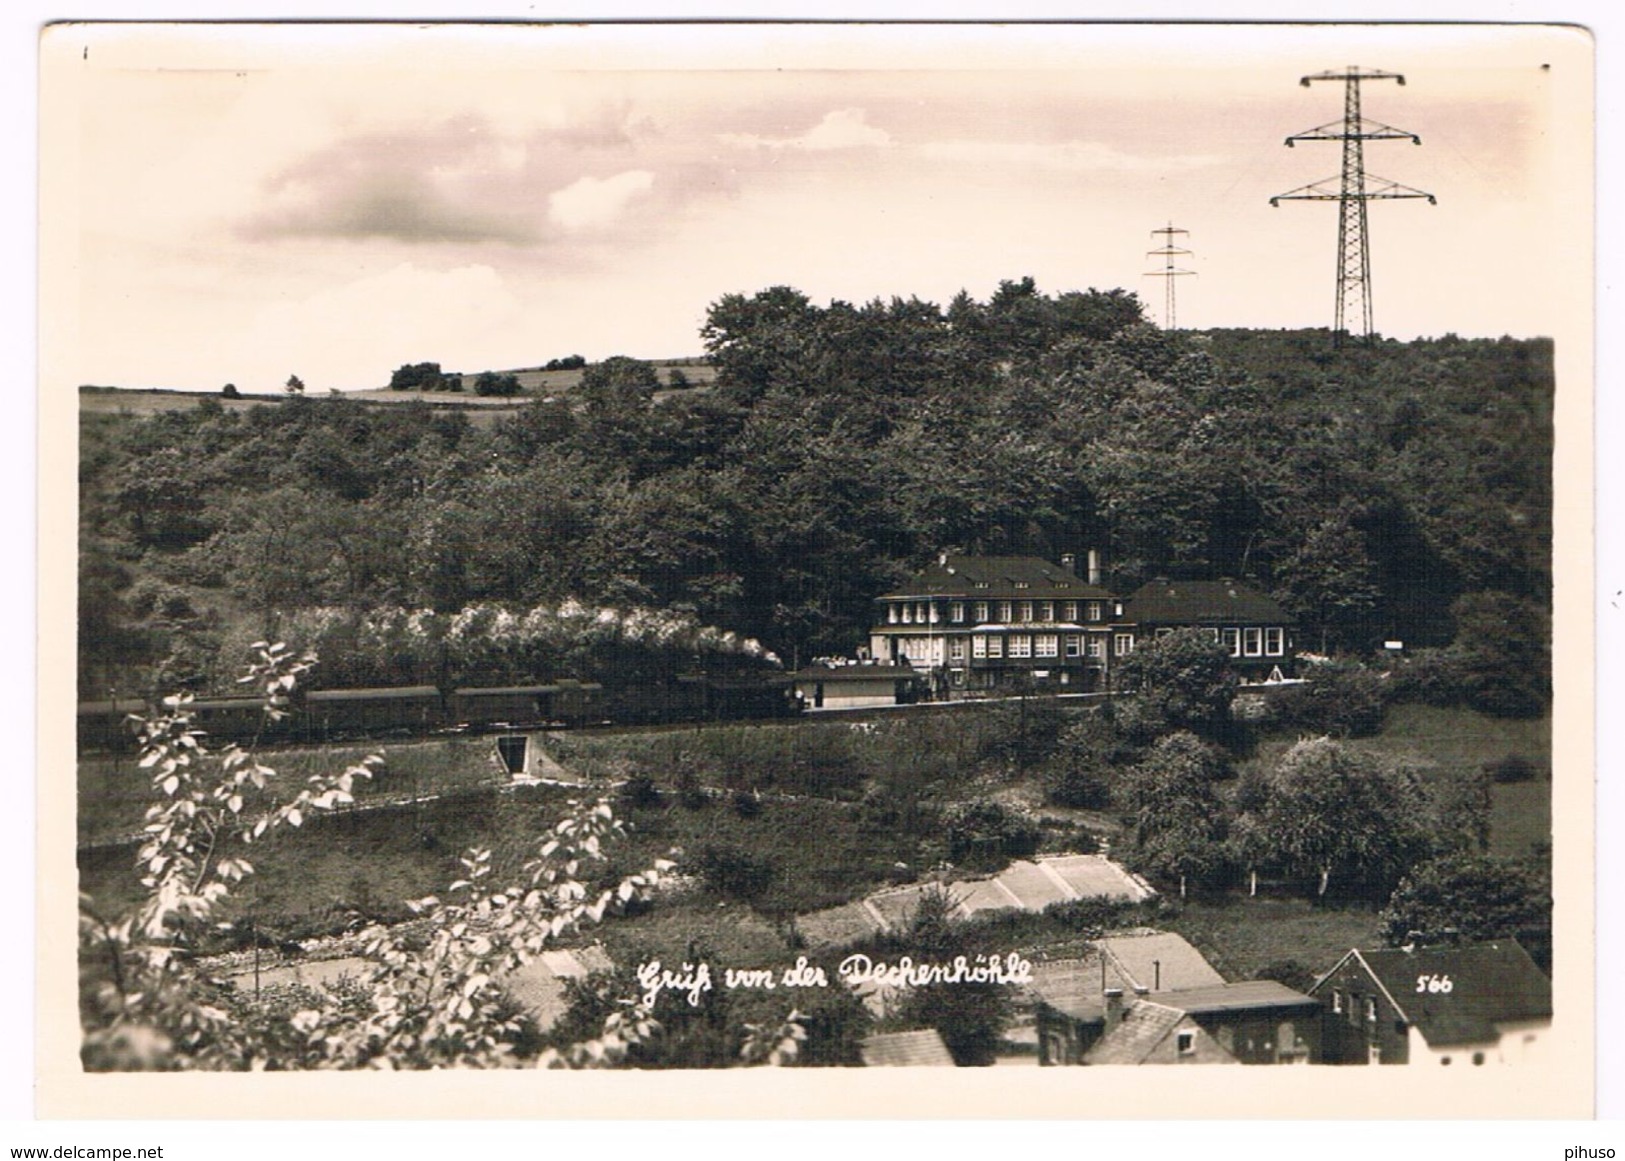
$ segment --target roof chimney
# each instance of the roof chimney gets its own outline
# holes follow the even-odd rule
[[[1088,553],[1087,584],[1100,586],[1101,580],[1100,555],[1098,549],[1091,548]]]
[[[1060,559],[1061,567],[1069,573],[1076,573],[1076,554],[1068,552],[1061,554]]]
[[[1123,988],[1106,988],[1104,992],[1105,1010],[1105,1030],[1109,1032],[1121,1022],[1124,1009],[1123,996]]]

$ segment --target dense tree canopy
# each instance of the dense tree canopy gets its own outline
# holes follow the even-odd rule
[[[375,407],[352,399],[291,397],[245,411],[200,407],[139,418],[87,413],[82,444],[82,546],[87,555],[82,646],[86,688],[156,688],[155,667],[176,650],[175,625],[134,610],[134,586],[179,585],[197,615],[178,627],[185,657],[209,657],[222,627],[318,606],[426,608],[449,614],[474,602],[670,606],[764,643],[788,662],[849,651],[863,641],[875,597],[941,550],[1045,555],[1099,548],[1120,590],[1155,575],[1248,577],[1300,616],[1308,645],[1364,650],[1386,638],[1444,647],[1471,628],[1470,668],[1525,667],[1530,679],[1509,697],[1489,686],[1480,700],[1520,713],[1546,696],[1544,621],[1550,598],[1551,347],[1543,341],[1436,339],[1333,351],[1320,332],[1166,333],[1144,322],[1136,297],[1118,290],[1049,294],[1018,278],[981,302],[961,293],[946,308],[911,297],[820,305],[788,286],[719,298],[700,331],[717,381],[659,400],[653,366],[623,357],[585,367],[580,392],[531,403],[496,421],[414,402]],[[1484,627],[1498,621],[1519,637],[1515,658]],[[442,377],[434,364],[406,364],[398,381]],[[230,670],[204,668],[165,676],[210,683]]]

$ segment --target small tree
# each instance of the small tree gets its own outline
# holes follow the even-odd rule
[[[1143,869],[1158,877],[1177,878],[1182,899],[1187,893],[1188,878],[1209,879],[1222,870],[1227,860],[1225,844],[1227,828],[1223,805],[1214,791],[1214,783],[1227,772],[1221,755],[1190,732],[1180,732],[1159,740],[1132,773],[1129,783],[1136,857]]]
[[[295,795],[278,794],[275,773],[238,745],[210,754],[182,699],[172,699],[144,728],[142,766],[150,770],[157,800],[150,808],[138,859],[145,895],[130,912],[105,915],[93,899],[82,897],[80,928],[82,1059],[90,1070],[503,1066],[530,1031],[501,985],[504,979],[554,940],[643,896],[671,864],[661,861],[602,890],[582,882],[584,869],[602,866],[622,830],[607,801],[574,805],[542,838],[520,881],[496,888],[490,850],[471,850],[461,861],[466,875],[447,889],[448,900],[430,897],[410,905],[422,918],[411,930],[375,925],[362,934],[368,969],[355,986],[310,989],[281,1016],[264,1013],[236,1019],[220,986],[197,968],[190,953],[236,885],[254,872],[242,849],[351,800],[355,779],[369,777],[380,760],[375,756],[334,776],[315,775]],[[609,1013],[597,1037],[545,1053],[543,1064],[568,1068],[613,1064],[657,1029],[646,1007],[630,999]],[[315,660],[261,641],[245,680],[261,690],[269,717],[281,716],[298,678]],[[758,1055],[775,1062],[794,1054],[795,1032],[787,1031]]]
[[[1473,854],[1448,856],[1417,865],[1398,885],[1381,915],[1384,940],[1391,946],[1402,946],[1413,939],[1436,940],[1447,930],[1468,943],[1516,937],[1546,969],[1550,968],[1551,922],[1552,905],[1550,875],[1537,860],[1516,860]]]
[[[1139,712],[1134,716],[1141,742],[1168,729],[1189,729],[1211,734],[1223,729],[1231,721],[1229,708],[1239,684],[1225,648],[1201,629],[1186,629],[1146,642],[1119,663],[1114,680],[1120,690],[1137,693]]]
[[[1254,858],[1275,864],[1289,873],[1318,880],[1317,894],[1326,895],[1333,880],[1376,899],[1384,898],[1413,863],[1428,852],[1432,839],[1426,830],[1432,814],[1412,771],[1370,753],[1324,737],[1300,741],[1287,752],[1262,786],[1261,803],[1242,828],[1242,844]]]
[[[305,390],[305,383],[296,375],[290,375],[285,384],[285,390],[288,395],[293,396],[302,395]]]
[[[228,398],[240,398],[240,392],[234,383],[226,383],[222,389],[221,396]]]

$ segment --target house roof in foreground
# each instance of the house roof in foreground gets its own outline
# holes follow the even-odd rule
[[[865,1066],[953,1066],[954,1062],[938,1032],[934,1028],[922,1030],[877,1034],[865,1038],[860,1049]]]
[[[1143,1000],[1133,1004],[1124,1015],[1120,1023],[1105,1034],[1084,1054],[1083,1063],[1087,1065],[1141,1065],[1178,1025],[1186,1014],[1180,1010],[1157,1002]]]
[[[1472,945],[1351,951],[1309,990],[1315,995],[1352,958],[1379,984],[1404,1019],[1418,1028],[1428,1043],[1434,1047],[1490,1042],[1499,1038],[1498,1025],[1526,1021],[1549,1020],[1552,1014],[1551,983],[1516,940],[1505,940]],[[1418,990],[1418,982],[1423,979],[1450,980],[1450,991]]]
[[[1088,1024],[1104,1020],[1104,987],[1147,988],[1150,995],[1165,999],[1177,990],[1206,988],[1225,984],[1223,978],[1193,945],[1175,933],[1138,931],[1103,937],[1081,958],[1034,963],[1030,989],[1040,1002],[1065,1015]]]

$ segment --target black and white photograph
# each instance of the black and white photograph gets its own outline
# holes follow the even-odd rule
[[[234,1073],[232,1115],[301,1093],[259,1073],[370,1073],[367,1108],[403,1118],[438,1099],[402,1073],[445,1076],[447,1117],[500,1090],[729,1116],[726,1092],[754,1091],[802,1113],[822,1102],[928,1117],[941,1091],[988,1115],[1279,1116],[1324,1115],[1589,1116],[1593,1094],[1591,39],[1564,25],[752,24],[341,24],[56,24],[41,40],[41,495],[40,968],[40,1085],[58,1109],[175,1107],[196,1074]]]

